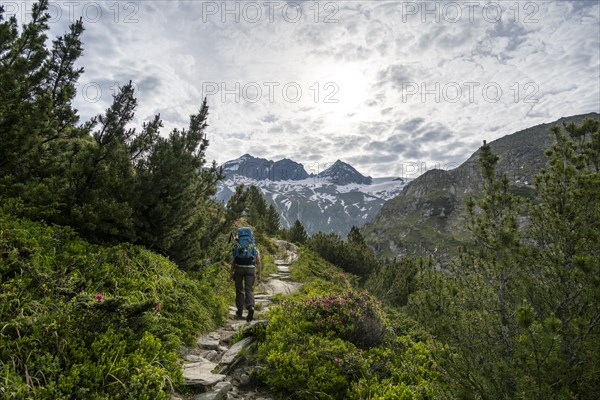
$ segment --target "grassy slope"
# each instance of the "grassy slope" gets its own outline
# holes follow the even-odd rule
[[[0,398],[21,399],[34,397],[43,399],[74,398],[100,398],[166,399],[172,385],[181,382],[181,372],[176,360],[176,351],[182,345],[191,343],[198,332],[210,330],[223,320],[231,294],[225,268],[220,265],[208,265],[196,279],[179,270],[173,262],[144,248],[125,244],[110,246],[93,245],[80,238],[69,228],[53,226],[18,218],[14,209],[8,211],[6,206],[0,216]]]

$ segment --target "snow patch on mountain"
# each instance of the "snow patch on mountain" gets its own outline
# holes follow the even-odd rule
[[[403,180],[396,177],[380,178],[365,177],[348,164],[338,161],[326,170],[316,175],[308,175],[300,164],[288,159],[281,160],[276,162],[245,155],[237,159],[224,163],[223,168],[226,179],[218,184],[216,199],[226,202],[235,192],[236,187],[242,184],[247,187],[253,185],[259,188],[268,202],[274,205],[280,213],[282,225],[289,228],[297,218],[301,220],[308,232],[312,234],[318,231],[334,232],[345,238],[351,227],[355,225],[360,227],[374,218],[385,202],[399,194],[409,180]]]

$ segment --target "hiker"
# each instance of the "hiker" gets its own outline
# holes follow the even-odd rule
[[[243,318],[243,313],[244,309],[249,310],[245,321],[249,322],[253,320],[255,303],[254,299],[253,286],[256,280],[259,284],[261,280],[261,261],[259,251],[256,245],[254,236],[251,229],[246,227],[238,228],[233,250],[233,259],[231,265],[232,276],[235,283],[236,293],[236,306],[237,310],[236,315],[239,319]]]

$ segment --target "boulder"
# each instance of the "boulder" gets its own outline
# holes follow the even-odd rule
[[[236,343],[228,350],[224,353],[220,361],[220,364],[225,365],[229,365],[236,361],[239,357],[244,348],[254,341],[254,337],[247,337]]]

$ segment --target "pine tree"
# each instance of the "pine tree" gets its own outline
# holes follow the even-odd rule
[[[354,245],[361,246],[366,246],[366,243],[364,238],[358,227],[354,226],[353,225],[348,235],[348,242]]]
[[[226,207],[226,216],[227,224],[230,225],[235,221],[243,216],[247,212],[248,204],[248,193],[243,184],[236,187],[236,191],[233,196],[228,200]]]
[[[51,101],[52,129],[44,139],[44,143],[57,139],[68,133],[68,129],[77,123],[79,118],[71,105],[76,93],[75,84],[83,72],[84,68],[75,68],[75,63],[82,53],[82,46],[80,38],[84,30],[82,19],[71,25],[69,33],[53,41],[53,48],[43,67],[45,78],[41,85]]]
[[[216,192],[216,185],[223,175],[214,162],[211,167],[206,167],[205,153],[208,146],[205,130],[207,126],[208,106],[205,98],[198,112],[191,116],[189,129],[173,130],[168,138],[157,137],[152,146],[146,159],[139,162],[136,168],[137,193],[135,218],[140,242],[167,254],[184,267],[189,267],[199,260],[201,254],[200,235],[204,224],[202,216],[211,203],[210,199]]]
[[[581,125],[570,123],[563,125],[564,133],[559,125],[550,129],[555,143],[546,152],[549,157],[548,166],[534,179],[539,195],[539,202],[534,206],[529,230],[534,243],[534,263],[530,273],[537,278],[529,285],[528,306],[519,310],[526,340],[523,352],[535,355],[531,361],[532,369],[545,372],[535,375],[536,382],[531,393],[539,397],[551,395],[560,391],[590,399],[600,397],[600,384],[593,372],[600,369],[600,353],[598,344],[600,336],[600,245],[600,148],[600,121],[585,120]]]
[[[517,217],[522,210],[520,202],[510,193],[508,178],[496,176],[497,156],[492,153],[490,146],[485,143],[480,149],[479,159],[483,181],[483,191],[478,198],[468,200],[466,205],[469,217],[468,227],[472,234],[473,244],[452,267],[450,275],[427,275],[430,289],[413,298],[411,307],[441,340],[454,348],[457,353],[455,358],[447,354],[440,360],[450,377],[458,382],[458,392],[454,394],[460,398],[475,396],[483,398],[515,398],[517,391],[517,382],[520,373],[515,354],[517,337],[520,331],[515,318],[515,310],[522,298],[524,261],[517,221]]]
[[[438,356],[441,365],[458,384],[453,387],[456,397],[505,398],[598,398],[600,390],[596,372],[600,369],[600,306],[600,294],[597,289],[600,284],[600,195],[600,122],[586,120],[582,125],[564,124],[565,135],[560,127],[551,128],[554,143],[547,153],[549,160],[547,169],[538,174],[535,180],[538,196],[530,209],[527,230],[518,226],[516,217],[522,213],[521,203],[509,194],[507,177],[497,178],[495,170],[497,158],[486,144],[481,148],[480,157],[484,187],[482,196],[467,203],[474,243],[463,253],[449,275],[429,271],[418,275],[423,289],[411,298],[408,309],[441,340],[452,347],[452,353],[442,351]]]
[[[74,226],[89,238],[100,240],[107,240],[114,238],[133,241],[137,239],[133,218],[132,193],[135,189],[133,168],[131,164],[127,144],[135,134],[135,130],[126,127],[132,121],[137,103],[131,82],[120,89],[119,93],[114,96],[113,103],[104,114],[93,119],[88,126],[92,131],[92,139],[74,145],[75,154],[71,157],[70,174],[72,191],[67,198],[64,217],[59,222]]]
[[[308,236],[306,231],[302,223],[297,219],[289,230],[288,235],[288,240],[295,243],[300,244],[304,244],[308,240]]]
[[[419,269],[423,269],[423,260],[416,261],[409,258],[403,258],[399,260],[395,259],[389,263],[379,263],[373,272],[371,273],[366,281],[365,285],[368,290],[379,298],[396,306],[401,307],[406,305],[410,295],[416,291],[417,287],[416,276]]]
[[[489,145],[485,143],[480,150],[480,163],[484,180],[483,194],[478,200],[468,199],[467,204],[467,209],[470,219],[469,228],[477,245],[477,253],[474,259],[466,259],[466,266],[474,268],[475,272],[482,275],[483,279],[491,285],[497,305],[498,319],[500,324],[497,328],[497,339],[502,345],[504,354],[509,355],[513,352],[511,343],[515,335],[514,321],[511,315],[513,306],[518,292],[518,283],[521,279],[520,274],[523,269],[523,261],[519,258],[521,240],[517,222],[517,217],[522,210],[519,200],[509,191],[509,180],[505,173],[499,180],[496,175],[496,165],[499,157],[493,154]]]
[[[48,25],[48,0],[43,0],[33,6],[31,18],[19,34],[16,17],[5,21],[0,11],[0,155],[0,198],[20,198],[29,217],[71,226],[88,238],[97,241],[129,241],[142,244],[168,255],[185,268],[195,265],[211,241],[226,227],[223,207],[210,199],[216,192],[216,182],[223,177],[215,163],[207,165],[205,155],[208,144],[205,131],[207,126],[208,106],[205,98],[197,114],[192,115],[188,129],[174,129],[167,138],[158,134],[162,124],[159,114],[143,125],[141,131],[128,127],[133,120],[137,102],[131,82],[121,88],[106,112],[79,126],[77,113],[72,104],[75,93],[75,84],[84,69],[74,67],[82,52],[81,37],[84,28],[81,20],[71,25],[69,32],[53,41],[51,51],[45,47]]]
[[[272,235],[278,232],[280,228],[280,218],[279,213],[273,204],[270,204],[267,210],[266,219],[265,229],[266,233]]]
[[[5,187],[15,182],[23,182],[30,179],[29,168],[35,159],[39,159],[39,152],[44,133],[49,130],[48,109],[49,104],[43,93],[43,68],[48,52],[44,45],[46,38],[45,32],[48,28],[47,0],[33,5],[30,23],[24,26],[20,36],[17,27],[17,19],[13,16],[7,21],[2,21],[0,27],[0,135],[2,145],[0,149],[0,173]]]
[[[62,202],[62,198],[69,195],[70,183],[67,170],[75,150],[73,146],[77,141],[86,139],[87,131],[74,126],[79,118],[71,104],[75,94],[75,83],[84,69],[73,67],[82,52],[80,37],[83,32],[83,25],[81,20],[71,25],[68,33],[54,40],[52,51],[45,49],[48,1],[45,0],[33,5],[31,19],[19,36],[15,17],[2,23],[0,13],[0,138],[2,142],[0,149],[0,194],[9,197],[21,197],[27,205],[32,217],[41,217],[55,215]]]
[[[256,186],[252,185],[247,189],[248,193],[248,220],[251,225],[255,226],[256,229],[261,230],[265,229],[267,214],[267,204],[261,192]]]

